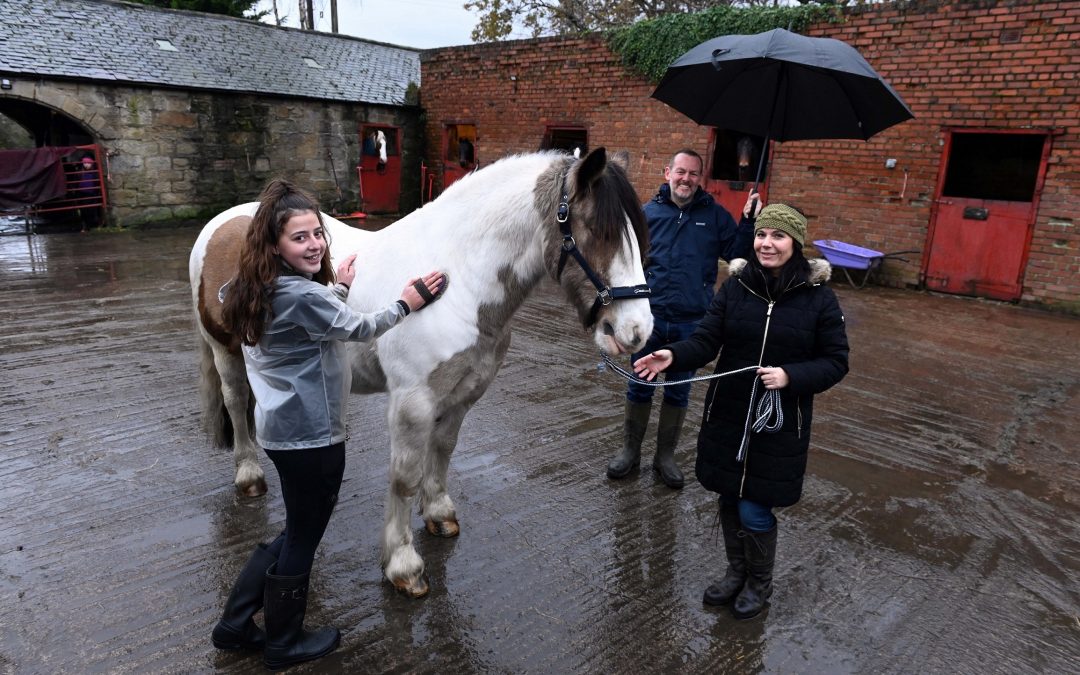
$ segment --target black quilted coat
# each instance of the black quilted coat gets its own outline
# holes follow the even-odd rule
[[[685,371],[703,367],[720,353],[715,372],[724,372],[758,364],[768,320],[768,333],[761,365],[784,368],[791,382],[780,391],[784,425],[775,433],[749,431],[749,445],[742,462],[736,459],[746,426],[752,386],[757,376],[751,371],[713,380],[707,394],[698,445],[696,476],[705,489],[775,507],[795,504],[801,496],[813,414],[813,396],[838,383],[848,371],[848,345],[843,314],[833,291],[822,284],[832,272],[826,260],[812,259],[810,279],[784,292],[771,306],[766,297],[751,290],[738,275],[746,269],[744,260],[732,261],[731,274],[716,295],[707,314],[690,338],[668,346],[675,356],[671,371]],[[759,381],[754,406],[767,391]]]

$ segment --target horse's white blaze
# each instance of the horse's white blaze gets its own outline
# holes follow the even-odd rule
[[[641,348],[651,332],[653,322],[648,298],[635,300],[622,300],[611,303],[608,321],[613,334],[609,336],[604,329],[604,320],[599,321],[594,334],[594,340],[600,350],[609,354],[633,353]],[[645,277],[641,260],[640,250],[628,219],[627,221],[627,239],[629,245],[622,248],[612,262],[609,272],[610,283],[612,287],[645,285]]]

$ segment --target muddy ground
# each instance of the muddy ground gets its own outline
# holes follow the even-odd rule
[[[772,606],[763,618],[745,623],[701,604],[701,592],[723,569],[714,531],[715,500],[692,479],[693,434],[685,434],[678,457],[690,480],[684,491],[672,493],[647,470],[619,483],[605,479],[605,464],[619,442],[623,384],[613,373],[597,371],[597,356],[551,285],[540,288],[517,316],[514,343],[495,383],[466,420],[449,475],[463,530],[458,540],[433,539],[413,520],[433,591],[423,600],[400,597],[381,579],[377,551],[388,460],[383,397],[351,400],[348,466],[340,502],[316,560],[309,622],[339,625],[344,635],[340,651],[297,672],[448,673],[744,673],[1075,672],[1080,659],[1080,320],[999,303],[878,288],[857,291],[836,283],[853,346],[851,375],[818,400],[809,474],[802,503],[780,512],[779,560]],[[214,650],[208,637],[234,575],[254,545],[277,534],[284,518],[276,476],[266,458],[270,495],[247,501],[233,493],[231,455],[211,447],[200,431],[186,261],[196,230],[183,231],[0,237],[0,673],[155,673],[264,672],[257,657]],[[691,418],[699,416],[705,385],[696,385]]]

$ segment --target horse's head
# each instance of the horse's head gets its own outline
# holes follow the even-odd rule
[[[642,263],[648,243],[647,225],[635,191],[626,176],[627,157],[622,152],[609,160],[604,148],[598,148],[582,159],[556,162],[549,186],[537,185],[537,202],[545,205],[542,211],[550,221],[549,244],[545,250],[545,262],[552,277],[558,280],[577,310],[584,326],[593,332],[595,342],[602,351],[609,354],[630,353],[641,349],[652,330],[652,319]]]

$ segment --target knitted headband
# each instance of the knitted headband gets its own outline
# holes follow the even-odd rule
[[[802,246],[804,242],[807,228],[807,221],[805,217],[792,207],[782,204],[770,204],[762,209],[755,222],[755,232],[760,229],[765,228],[780,230],[786,233]]]

